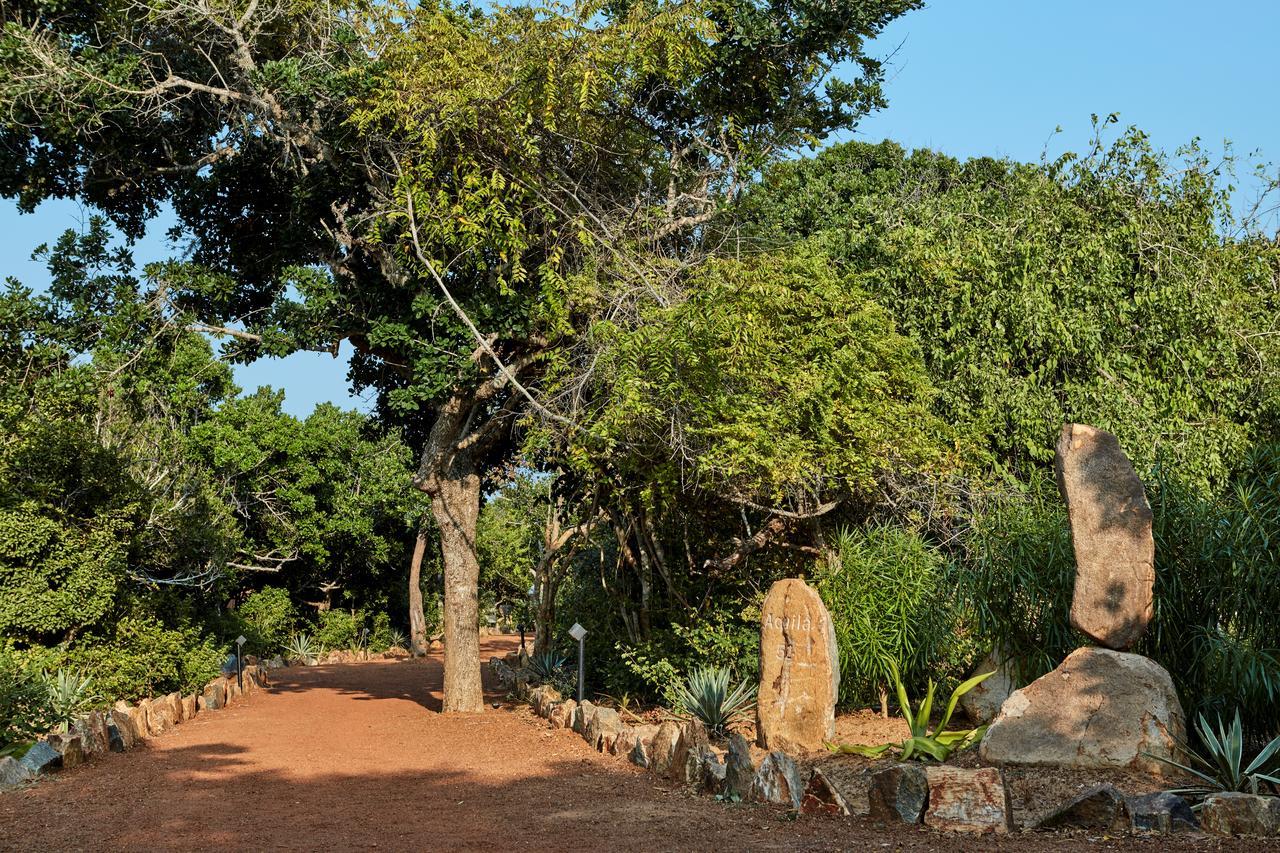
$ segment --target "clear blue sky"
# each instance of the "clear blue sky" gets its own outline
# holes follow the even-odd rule
[[[1246,0],[1215,4],[1185,0],[1083,0],[1068,4],[1023,0],[941,0],[892,24],[875,47],[881,57],[894,53],[887,86],[890,108],[864,121],[855,136],[872,141],[890,137],[909,147],[930,147],[959,157],[991,155],[1037,161],[1048,142],[1050,153],[1087,147],[1090,136],[1089,114],[1119,113],[1122,125],[1135,124],[1147,131],[1157,146],[1172,150],[1198,136],[1211,149],[1230,139],[1241,154],[1255,150],[1280,159],[1280,114],[1273,108],[1280,72],[1273,53],[1280,36],[1280,3]],[[237,368],[237,381],[249,391],[264,383],[286,390],[286,408],[303,416],[320,400],[368,408],[347,394],[345,359],[307,353]],[[36,287],[46,280],[42,269],[28,260],[31,249],[81,221],[86,214],[72,203],[46,204],[34,215],[19,217],[12,203],[0,201],[0,234],[4,234],[0,276],[13,275]],[[140,263],[167,255],[161,228],[156,228],[134,252]],[[1064,130],[1050,141],[1056,126]]]

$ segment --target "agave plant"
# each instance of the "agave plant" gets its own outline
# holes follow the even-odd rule
[[[315,663],[320,654],[320,650],[309,635],[305,633],[294,633],[290,637],[286,647],[286,655],[290,661],[299,661],[309,665]]]
[[[392,629],[389,634],[388,639],[390,648],[398,648],[403,649],[408,648],[408,638],[405,633],[396,629]]]
[[[551,682],[563,669],[565,662],[565,658],[553,652],[547,651],[533,655],[529,658],[526,668],[537,680],[544,683]]]
[[[930,726],[930,719],[933,709],[936,686],[932,679],[928,683],[925,699],[914,710],[896,667],[891,665],[891,676],[894,683],[900,707],[910,727],[910,737],[902,742],[892,742],[873,746],[865,745],[827,744],[830,750],[837,753],[856,754],[878,759],[891,750],[898,751],[903,760],[931,758],[938,761],[945,761],[952,753],[976,744],[985,733],[987,726],[964,730],[950,730],[946,728],[961,697],[994,673],[988,672],[973,677],[961,683],[951,694],[944,713],[936,726]]]
[[[1176,794],[1199,800],[1213,793],[1226,792],[1266,793],[1269,785],[1272,793],[1280,790],[1280,736],[1270,741],[1248,765],[1244,766],[1244,740],[1240,714],[1238,709],[1230,726],[1225,726],[1219,716],[1217,730],[1210,726],[1203,714],[1199,715],[1197,728],[1207,752],[1198,752],[1185,743],[1178,744],[1189,757],[1190,765],[1184,764],[1159,756],[1148,756],[1193,775],[1201,783],[1171,790]]]
[[[90,693],[92,677],[58,668],[55,674],[45,673],[43,677],[49,709],[55,725],[59,731],[65,731],[76,716],[87,709],[97,698]]]
[[[697,719],[705,725],[710,735],[725,736],[732,724],[746,717],[755,707],[756,687],[745,680],[731,690],[731,673],[727,667],[703,667],[690,673],[685,683],[675,689],[675,716],[687,719]]]

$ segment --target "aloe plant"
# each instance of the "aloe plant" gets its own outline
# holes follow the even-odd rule
[[[1206,752],[1195,751],[1186,743],[1179,744],[1189,757],[1190,764],[1180,763],[1167,758],[1148,754],[1152,758],[1192,774],[1201,783],[1174,789],[1170,792],[1198,800],[1217,792],[1243,792],[1255,794],[1280,791],[1280,737],[1271,740],[1248,765],[1244,765],[1243,729],[1238,709],[1230,726],[1224,725],[1220,717],[1216,730],[1210,726],[1203,714],[1199,715],[1197,728]]]
[[[931,758],[940,762],[946,760],[952,753],[969,747],[980,741],[986,730],[986,725],[964,730],[950,730],[946,728],[961,697],[995,672],[982,673],[963,682],[952,692],[944,712],[937,725],[931,726],[930,721],[934,704],[936,685],[931,679],[928,683],[926,694],[919,706],[914,709],[896,667],[891,665],[891,673],[900,707],[910,727],[910,737],[903,741],[874,745],[827,744],[830,750],[837,753],[856,754],[878,759],[890,751],[897,751],[903,760]]]
[[[552,681],[563,668],[565,663],[565,658],[553,652],[548,651],[533,655],[529,658],[526,668],[538,681],[545,683]]]
[[[290,661],[299,660],[306,664],[313,664],[319,656],[320,650],[309,635],[305,633],[294,633],[290,637],[286,647],[286,655]]]
[[[688,719],[697,719],[705,725],[710,735],[724,736],[733,723],[745,718],[755,707],[756,687],[747,681],[741,682],[736,688],[730,689],[731,675],[729,668],[719,667],[704,667],[691,672],[685,683],[677,687],[675,693],[676,702],[674,709],[676,716]]]
[[[43,679],[47,695],[49,709],[55,725],[59,731],[65,731],[77,715],[86,710],[97,698],[90,693],[92,682],[91,676],[79,674],[59,668],[54,674],[45,673]]]

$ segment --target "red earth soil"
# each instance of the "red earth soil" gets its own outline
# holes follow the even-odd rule
[[[1024,834],[997,839],[941,836],[921,828],[880,828],[863,820],[805,817],[796,820],[774,807],[723,803],[677,790],[620,759],[594,753],[572,732],[553,729],[520,706],[468,715],[441,715],[442,664],[438,653],[422,661],[388,661],[274,670],[272,686],[220,711],[200,715],[128,753],[104,756],[27,788],[0,794],[0,849],[7,850],[470,850],[966,850],[1259,849],[1256,843],[1208,839],[1136,840]],[[482,656],[499,655],[515,646],[510,637],[483,640]],[[489,701],[502,701],[496,685],[485,675]]]

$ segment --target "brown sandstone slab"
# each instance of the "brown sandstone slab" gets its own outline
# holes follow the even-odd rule
[[[818,593],[800,579],[784,579],[773,584],[763,604],[761,613],[760,680],[757,704],[758,743],[763,748],[797,753],[819,749],[834,736],[834,710],[839,680],[839,657],[833,623]]]
[[[1114,434],[1081,424],[1066,424],[1058,440],[1055,463],[1059,488],[1067,505],[1077,569],[1071,612],[1071,625],[1100,644],[1119,651],[1131,648],[1145,631],[1153,615],[1154,549],[1151,512],[1142,484]]]
[[[1012,828],[1012,806],[1001,772],[996,768],[967,769],[944,765],[927,767],[926,772],[928,783],[928,802],[923,822],[932,828],[944,831],[978,833],[1008,833]]]

